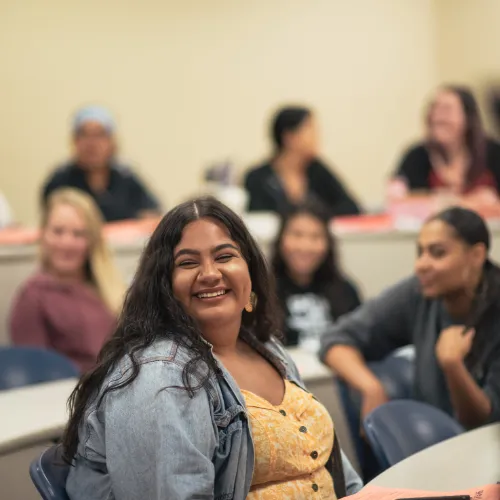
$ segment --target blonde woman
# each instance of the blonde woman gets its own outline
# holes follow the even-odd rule
[[[55,350],[71,359],[83,372],[92,367],[103,344],[115,327],[116,319],[121,307],[125,286],[113,264],[111,255],[102,236],[102,220],[99,210],[89,195],[73,189],[63,189],[52,192],[43,214],[40,241],[40,269],[24,283],[14,302],[10,319],[10,331],[12,340],[15,345],[39,346]]]

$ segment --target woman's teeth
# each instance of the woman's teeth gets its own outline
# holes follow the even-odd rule
[[[226,294],[226,290],[220,290],[216,292],[210,292],[197,294],[197,297],[200,298],[211,298]]]

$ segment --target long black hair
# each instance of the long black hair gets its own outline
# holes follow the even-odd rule
[[[473,182],[483,173],[486,168],[487,156],[487,138],[483,127],[478,104],[472,92],[468,87],[456,85],[443,85],[442,90],[453,93],[459,98],[465,117],[466,124],[464,140],[470,157],[470,164],[466,174],[466,180],[469,184]],[[429,139],[427,147],[431,150],[435,152],[442,157],[446,164],[449,160],[448,152],[440,145]],[[431,108],[431,105],[427,118],[428,122]]]
[[[489,342],[493,340],[488,338],[487,331],[491,321],[496,320],[491,316],[498,315],[500,308],[500,267],[486,257],[483,267],[481,280],[475,292],[470,311],[466,320],[466,328],[474,328],[476,332],[471,349],[465,361],[471,371],[480,368],[479,365],[487,354]],[[442,221],[453,231],[457,239],[471,247],[478,244],[484,245],[488,253],[490,249],[491,239],[489,229],[481,216],[474,211],[460,207],[452,207],[440,212],[429,219]]]
[[[312,276],[312,282],[327,299],[333,316],[337,317],[348,311],[352,305],[347,303],[344,285],[345,281],[339,265],[337,246],[334,236],[329,227],[330,218],[325,208],[318,202],[311,199],[301,204],[292,207],[282,216],[280,228],[273,247],[271,264],[279,289],[281,284],[292,281],[287,265],[282,254],[281,247],[284,234],[290,221],[301,215],[308,215],[321,223],[327,244],[327,251],[323,260]]]
[[[300,128],[304,121],[312,115],[312,112],[309,108],[297,106],[291,106],[282,108],[276,112],[272,121],[271,128],[271,137],[277,152],[283,151],[284,143],[284,137],[286,133],[293,132]]]
[[[95,398],[105,379],[122,358],[129,356],[132,366],[130,374],[125,380],[113,384],[100,395],[99,405],[107,392],[126,387],[136,379],[140,370],[138,358],[140,351],[162,338],[171,338],[191,352],[192,356],[183,369],[184,388],[192,395],[206,384],[211,375],[220,373],[209,346],[202,338],[200,329],[174,296],[172,288],[172,276],[174,265],[174,250],[181,238],[186,225],[196,220],[208,218],[223,224],[232,239],[237,243],[248,266],[253,289],[258,299],[252,313],[242,311],[242,325],[260,342],[265,343],[277,332],[274,284],[261,251],[242,221],[233,211],[214,198],[204,197],[180,204],[165,215],[152,235],[141,257],[137,272],[127,293],[116,331],[100,352],[96,367],[81,378],[69,401],[70,418],[63,437],[64,459],[70,463],[76,453],[79,440],[78,430],[88,404]],[[206,366],[208,370],[200,369],[200,364]],[[192,379],[198,380],[197,385],[193,385]],[[199,373],[205,374],[200,380]]]

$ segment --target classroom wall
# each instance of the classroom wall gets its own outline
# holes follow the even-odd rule
[[[436,0],[436,21],[439,28],[437,32],[437,54],[438,75],[441,81],[464,83],[472,86],[481,103],[486,124],[492,130],[492,120],[487,105],[488,92],[492,84],[498,85],[500,81],[500,2],[496,0]]]
[[[20,222],[33,223],[37,220],[37,197],[41,183],[52,167],[69,155],[69,116],[80,105],[96,102],[110,107],[119,121],[121,150],[169,207],[198,189],[201,169],[209,163],[229,158],[242,170],[268,153],[267,120],[277,105],[290,102],[306,103],[318,110],[325,157],[365,203],[381,202],[383,183],[402,147],[419,135],[422,102],[437,82],[435,50],[435,6],[433,0],[182,0],[120,0],[72,2],[65,0],[5,0],[1,2],[0,29],[1,90],[0,95],[0,189],[9,199]]]

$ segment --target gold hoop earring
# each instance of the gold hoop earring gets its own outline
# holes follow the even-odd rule
[[[254,308],[256,307],[257,299],[256,294],[252,291],[249,298],[249,302],[245,305],[245,310],[249,313],[253,312]]]

